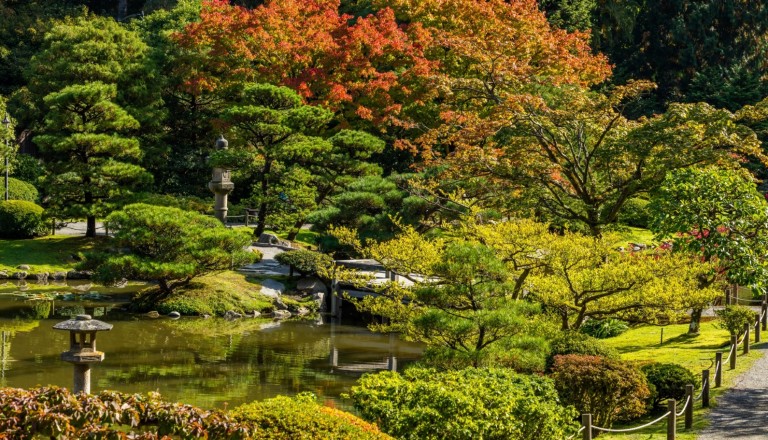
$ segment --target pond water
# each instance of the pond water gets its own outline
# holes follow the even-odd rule
[[[233,321],[216,318],[155,319],[125,313],[124,306],[132,287],[114,292],[88,290],[82,292],[65,285],[66,295],[46,293],[0,293],[0,385],[25,388],[50,384],[72,388],[73,366],[58,359],[60,354],[68,348],[69,333],[52,329],[53,324],[82,313],[89,313],[95,318],[114,324],[113,331],[98,333],[97,348],[106,354],[105,361],[94,366],[91,374],[92,392],[107,389],[129,392],[159,391],[165,399],[210,408],[232,407],[246,402],[305,391],[316,393],[321,401],[332,400],[337,406],[348,407],[339,397],[365,372],[402,367],[420,358],[422,349],[418,344],[403,342],[393,335],[373,334],[363,327],[320,320],[278,322],[261,318],[245,318]]]

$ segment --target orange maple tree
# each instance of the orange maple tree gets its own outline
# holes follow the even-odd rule
[[[417,24],[399,26],[391,9],[383,8],[374,15],[357,18],[339,12],[339,0],[271,0],[254,9],[232,6],[225,0],[204,1],[200,21],[189,26],[175,38],[191,57],[185,71],[187,91],[200,93],[223,88],[243,80],[286,85],[296,90],[310,104],[322,105],[340,113],[342,121],[354,118],[380,123],[396,122],[404,106],[424,99],[429,92],[424,81],[436,64],[423,55],[431,43],[430,35]]]
[[[465,154],[464,149],[474,150],[520,111],[523,104],[540,101],[539,96],[554,87],[565,86],[588,87],[602,82],[611,74],[611,66],[603,55],[593,53],[589,46],[589,34],[582,32],[568,32],[550,26],[535,0],[376,0],[380,6],[386,5],[394,10],[399,20],[420,23],[433,40],[426,56],[441,65],[431,80],[440,94],[439,119],[414,142],[402,142],[402,146],[421,152],[426,159],[441,158],[455,154]]]

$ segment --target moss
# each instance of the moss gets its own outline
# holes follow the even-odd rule
[[[146,289],[137,295],[132,302],[133,308],[138,311],[156,310],[164,315],[175,310],[183,315],[222,315],[230,309],[240,313],[250,313],[254,311],[272,311],[274,307],[271,299],[260,293],[260,286],[254,283],[242,274],[231,271],[194,278],[189,285],[176,289],[173,295],[155,304],[145,300],[157,287]]]

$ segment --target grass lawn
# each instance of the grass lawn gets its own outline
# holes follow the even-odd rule
[[[73,269],[78,262],[72,257],[80,252],[87,252],[95,249],[103,241],[105,237],[91,238],[76,236],[51,236],[34,239],[18,240],[0,240],[0,270],[10,270],[22,264],[30,265],[33,272],[46,272],[67,271]]]
[[[254,311],[265,311],[274,309],[273,300],[260,293],[261,287],[254,279],[233,271],[227,271],[195,278],[186,286],[175,289],[173,295],[162,300],[158,303],[143,303],[140,295],[134,303],[140,311],[156,310],[162,314],[166,314],[172,311],[176,311],[184,315],[223,315],[226,311],[231,310],[242,313],[250,313]],[[143,291],[149,294],[156,286]]]
[[[627,248],[629,243],[640,243],[648,245],[658,242],[654,238],[654,234],[650,230],[634,227],[626,227],[627,229],[617,233],[618,237],[617,241],[615,243],[616,248],[620,246]]]
[[[713,361],[715,352],[727,350],[729,338],[727,331],[715,327],[713,322],[702,323],[700,335],[696,336],[687,335],[688,324],[664,326],[664,343],[659,345],[661,327],[653,326],[645,326],[633,329],[617,337],[604,340],[606,344],[617,349],[625,360],[642,361],[669,362],[682,365],[699,375],[703,369],[709,368],[712,382],[714,383],[714,372]],[[768,343],[764,342],[753,347],[749,354],[744,356],[739,347],[736,370],[730,370],[728,364],[724,365],[723,378],[723,388],[711,388],[710,394],[712,406],[716,404],[716,399],[730,386],[738,375],[747,371],[755,361],[763,355],[763,351],[757,348],[768,348]],[[601,434],[599,439],[646,440],[666,440],[666,423],[662,421],[637,433],[625,434]],[[684,440],[695,440],[698,431],[704,428],[707,424],[705,417],[707,412],[698,401],[694,407],[693,431],[685,431],[683,416],[678,417],[677,438]],[[617,429],[639,426],[656,418],[661,414],[655,414],[625,426],[613,425]],[[701,391],[697,388],[696,395]]]

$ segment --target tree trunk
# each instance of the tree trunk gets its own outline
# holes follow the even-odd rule
[[[266,159],[262,173],[260,185],[262,202],[259,205],[257,215],[257,225],[254,231],[254,236],[259,237],[264,231],[266,227],[266,219],[268,204],[266,200],[266,197],[269,186],[269,175],[271,168],[272,160]]]
[[[96,217],[94,216],[88,216],[87,219],[86,237],[95,237],[96,235]]]
[[[304,224],[303,218],[302,220],[298,220],[293,226],[293,227],[288,234],[287,239],[289,241],[294,241],[296,238],[301,229],[301,228]]]
[[[124,20],[127,14],[127,0],[118,0],[117,15],[117,20],[118,22]]]
[[[561,326],[561,330],[565,331],[570,330],[570,326],[567,312],[562,312],[561,315],[562,322]]]
[[[691,318],[689,326],[688,334],[699,334],[700,326],[700,322],[703,310],[700,308],[693,308],[691,314]]]
[[[262,202],[259,206],[257,214],[257,225],[254,231],[254,236],[259,237],[264,231],[266,227],[265,223],[267,210],[267,202]]]

